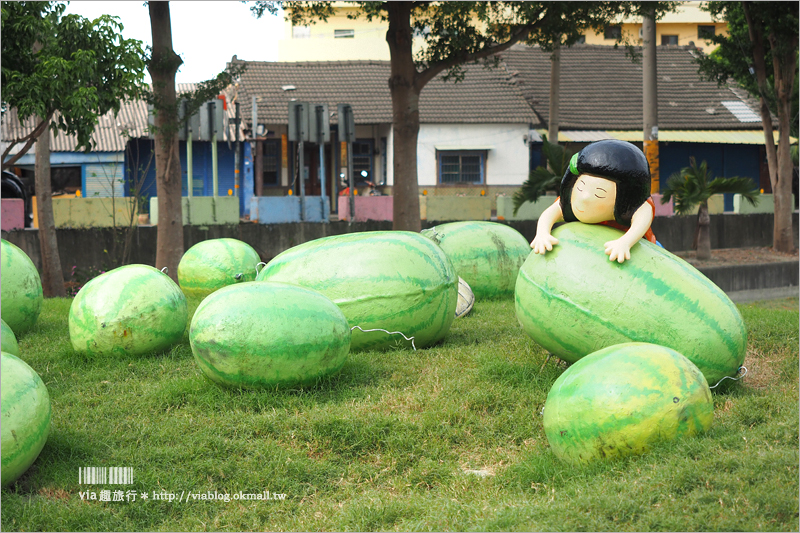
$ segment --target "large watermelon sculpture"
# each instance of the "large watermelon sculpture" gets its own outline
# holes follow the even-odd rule
[[[40,313],[43,301],[43,291],[39,273],[30,258],[17,246],[3,239],[0,243],[0,271],[2,275],[0,301],[2,318],[17,336],[21,335],[33,326],[36,322]]]
[[[531,252],[529,242],[516,230],[504,224],[485,221],[464,221],[439,225],[427,230],[423,230],[422,234],[436,242],[444,251],[452,262],[458,276],[464,279],[469,285],[477,300],[512,297],[519,269]]]
[[[620,457],[646,452],[655,443],[697,434],[708,429],[713,421],[713,403],[709,388],[704,377],[693,363],[672,349],[645,343],[625,343],[603,349],[585,357],[566,370],[556,381],[550,391],[545,404],[543,425],[550,447],[559,458],[573,463],[588,462],[598,459]]]
[[[260,261],[258,253],[248,244],[240,240],[229,238],[220,238],[202,241],[191,247],[182,257],[178,267],[177,274],[179,285],[187,297],[195,297],[202,298],[225,286],[241,282],[254,281],[256,277],[256,266]]]
[[[293,285],[268,282],[249,282],[224,288],[212,294],[198,306],[190,327],[190,344],[197,363],[208,378],[224,386],[247,388],[270,388],[312,385],[319,379],[337,372],[344,365],[349,352],[351,333],[346,319],[338,307],[327,298],[317,292]]]
[[[2,393],[2,411],[0,424],[1,440],[0,444],[1,456],[0,472],[3,487],[13,483],[30,467],[39,455],[45,444],[49,433],[51,417],[51,406],[48,392],[40,376],[26,363],[14,355],[3,352],[0,356],[0,389]]]
[[[643,240],[633,246],[630,260],[620,264],[605,256],[603,243],[620,237],[620,231],[603,226],[569,222],[552,232],[559,242],[547,255],[531,254],[519,272],[516,288],[516,315],[525,332],[538,343],[561,359],[572,362],[602,348],[626,342],[648,342],[672,348],[685,356],[698,367],[710,383],[715,383],[725,376],[734,376],[743,362],[746,349],[746,331],[741,314],[725,293],[692,266],[656,245]]]
[[[186,328],[188,312],[186,298],[177,284],[165,274],[151,266],[135,264],[120,267],[92,279],[76,295],[71,305],[69,315],[69,330],[71,343],[76,352],[92,355],[124,354],[139,355],[164,349],[181,340]]]
[[[15,335],[11,329],[6,323],[5,321],[0,319],[1,333],[0,343],[2,351],[18,356],[19,356],[19,347]]]
[[[338,305],[352,327],[357,326],[364,330],[378,328],[392,332],[400,332],[409,337],[413,336],[416,348],[428,346],[444,338],[455,317],[458,278],[447,255],[432,241],[416,233],[396,231],[383,231],[345,234],[318,239],[289,249],[275,257],[257,276],[257,280],[291,283],[318,291]],[[363,332],[357,329],[352,334],[351,350],[384,349],[403,341],[402,337],[377,331]]]

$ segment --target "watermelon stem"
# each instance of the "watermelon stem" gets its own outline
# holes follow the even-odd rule
[[[351,328],[351,331],[357,328],[363,332],[372,332],[379,331],[384,332],[391,335],[398,334],[402,335],[407,341],[411,341],[412,347],[416,352],[416,348],[414,342],[414,337],[408,337],[403,333],[398,331],[392,332],[382,329],[378,328],[365,330],[360,327],[356,325]]]
[[[747,373],[747,368],[743,366],[740,366],[737,371],[736,375],[740,377],[735,377],[725,376],[718,381],[715,385],[709,387],[709,389],[713,389],[717,387],[720,383],[726,379],[730,379],[736,381],[742,379]],[[742,369],[745,372],[741,373]],[[740,373],[742,374],[739,376]]]

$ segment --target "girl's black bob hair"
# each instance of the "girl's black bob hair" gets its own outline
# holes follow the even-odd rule
[[[614,213],[616,222],[630,227],[632,215],[650,196],[650,171],[646,157],[636,146],[628,142],[617,140],[602,140],[590,144],[578,153],[576,164],[571,164],[562,178],[560,189],[560,202],[564,219],[568,222],[577,221],[571,207],[571,196],[573,187],[579,175],[584,173],[607,179],[616,183],[617,191]]]

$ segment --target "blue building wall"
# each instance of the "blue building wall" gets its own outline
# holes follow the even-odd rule
[[[147,139],[134,139],[129,142],[131,150],[126,154],[125,162],[126,176],[126,195],[130,195],[136,166],[140,168],[139,175],[145,174],[141,194],[146,200],[156,195],[154,141]],[[192,195],[197,196],[213,196],[212,157],[211,142],[192,142],[193,184]],[[234,169],[235,153],[235,143],[229,149],[226,142],[218,142],[217,147],[218,171],[218,196],[228,196],[230,191],[234,195],[235,175]],[[249,212],[249,202],[245,202],[243,192],[246,188],[243,175],[250,171],[250,179],[252,183],[252,160],[249,143],[244,142],[240,144],[241,153],[240,172],[239,197],[240,213]],[[187,153],[186,142],[180,140],[179,153],[183,186],[182,191],[184,197],[188,195]]]

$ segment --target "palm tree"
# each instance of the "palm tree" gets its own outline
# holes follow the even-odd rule
[[[557,143],[548,143],[547,136],[543,135],[542,153],[545,157],[548,166],[539,166],[529,173],[529,177],[514,194],[512,198],[514,208],[513,212],[515,216],[520,208],[526,201],[536,202],[546,191],[558,191],[561,180],[569,165],[570,159],[573,154]]]
[[[671,175],[662,194],[661,204],[667,203],[674,196],[675,204],[675,211],[679,214],[685,214],[699,204],[698,223],[695,238],[696,256],[698,260],[708,260],[711,256],[711,247],[709,227],[710,221],[708,210],[708,200],[713,194],[728,193],[740,194],[752,205],[756,205],[759,190],[753,180],[745,177],[717,178],[712,179],[712,175],[708,168],[707,162],[703,161],[698,167],[694,157],[690,157],[690,165]]]

